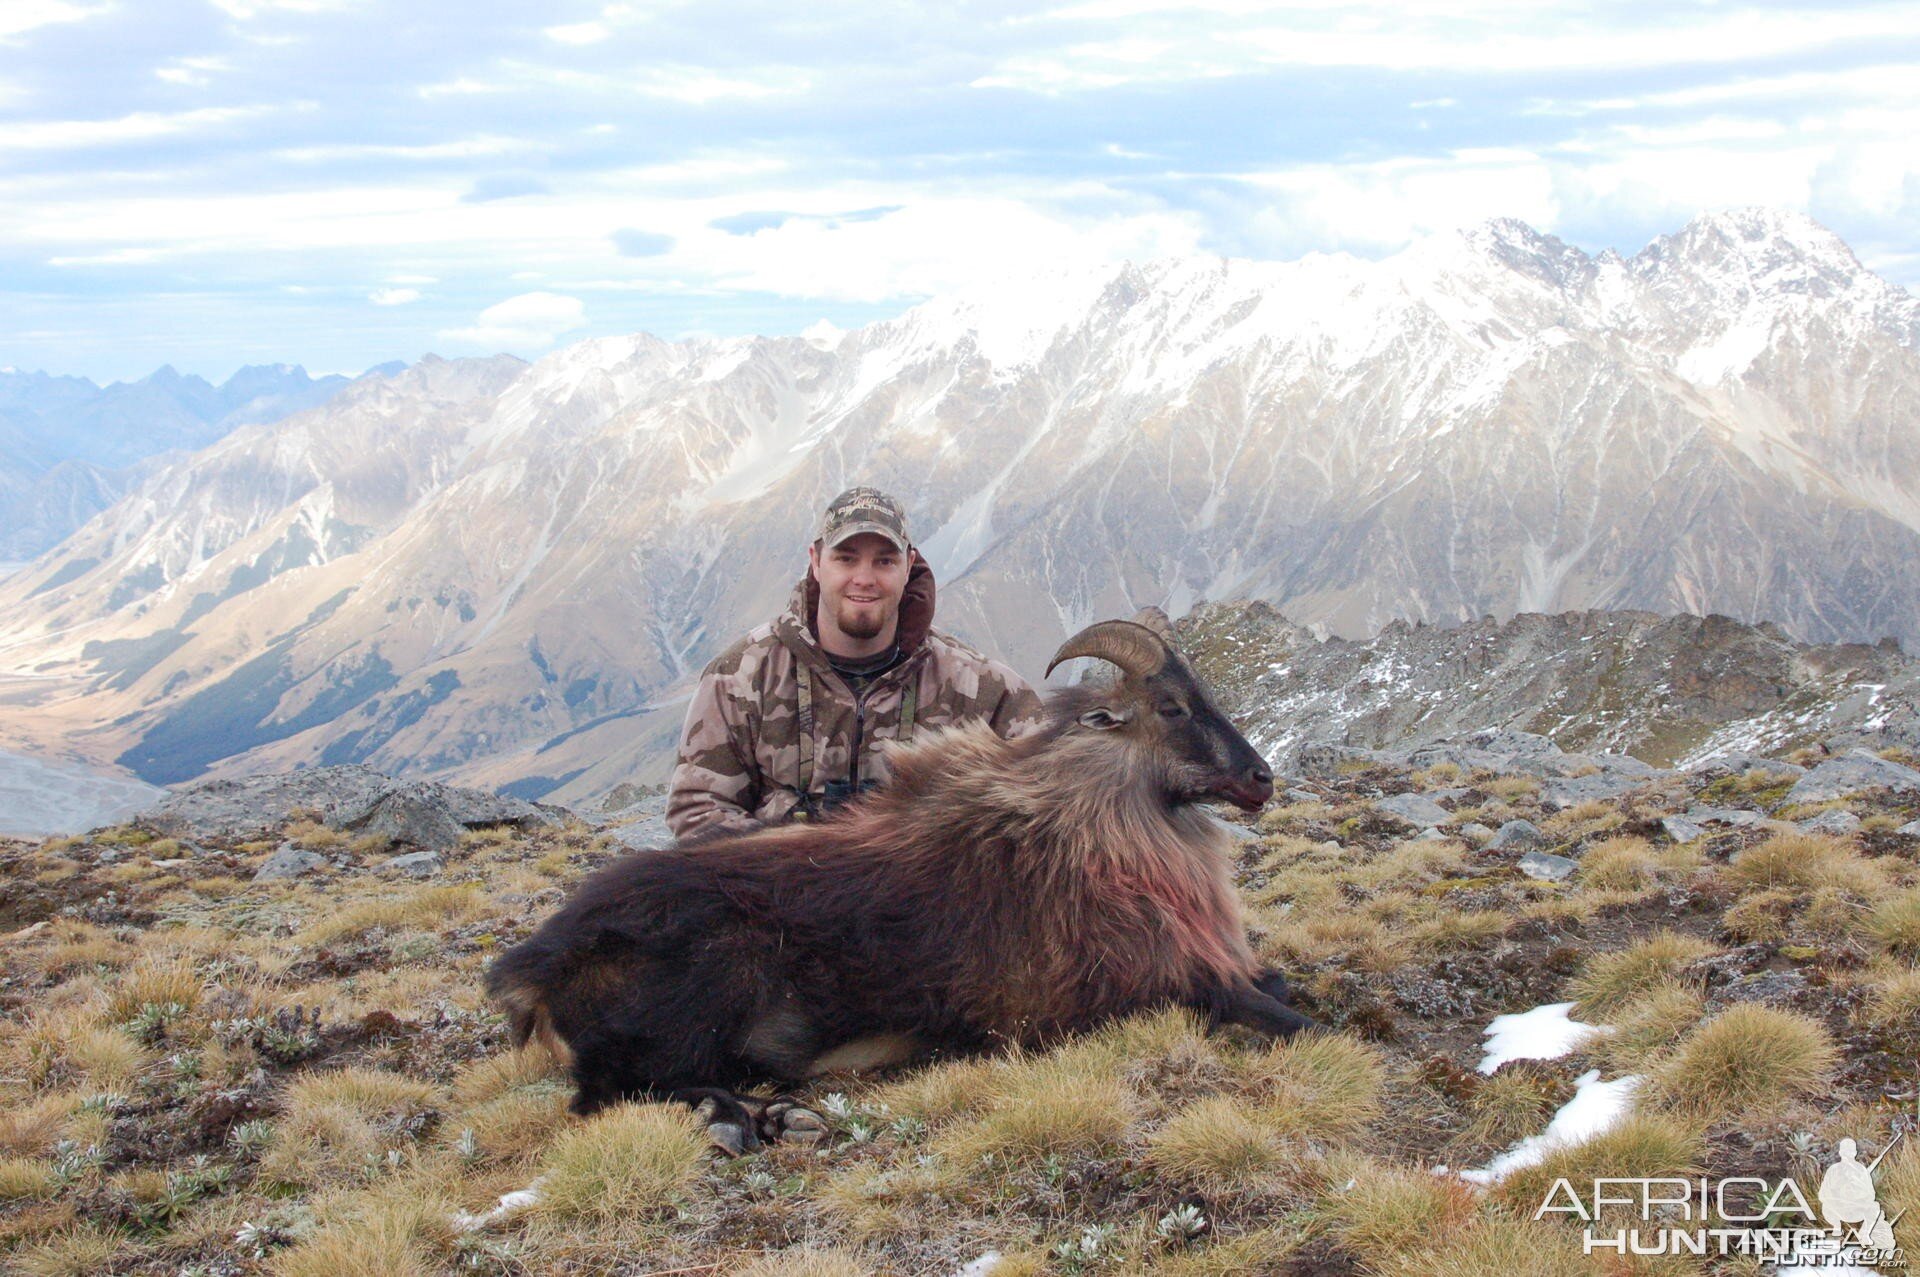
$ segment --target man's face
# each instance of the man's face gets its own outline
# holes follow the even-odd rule
[[[873,533],[861,533],[832,548],[815,544],[809,549],[813,570],[820,587],[820,620],[834,624],[847,637],[861,641],[879,638],[895,623],[909,572],[908,556],[885,538]]]

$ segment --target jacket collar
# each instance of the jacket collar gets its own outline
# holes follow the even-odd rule
[[[774,623],[775,633],[798,657],[816,668],[827,669],[827,655],[819,645],[816,624],[820,588],[810,568],[794,588],[787,607]],[[897,642],[902,652],[911,660],[925,644],[931,631],[935,608],[936,586],[931,568],[915,549],[898,617]]]

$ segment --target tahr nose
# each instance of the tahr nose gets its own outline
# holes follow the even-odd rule
[[[1271,786],[1275,775],[1265,761],[1254,764],[1246,773],[1247,778],[1252,784]]]

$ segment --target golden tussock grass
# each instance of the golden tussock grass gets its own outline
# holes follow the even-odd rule
[[[1826,835],[1803,833],[1779,834],[1736,855],[1721,873],[1730,882],[1749,889],[1789,888],[1809,891],[1821,887],[1835,887],[1870,896],[1884,890],[1885,880],[1878,868],[1863,858],[1852,844]]]
[[[801,1247],[764,1256],[733,1271],[732,1277],[870,1277],[876,1270],[854,1253],[838,1249],[816,1249]]]
[[[295,945],[322,945],[363,934],[371,930],[432,929],[470,921],[486,912],[489,905],[478,887],[467,883],[427,888],[404,895],[360,901],[316,920],[294,938]]]
[[[1903,1029],[1910,1032],[1920,1029],[1920,969],[1894,969],[1876,971],[1864,1013],[1867,1022],[1883,1028]]]
[[[1238,1060],[1236,1070],[1249,1094],[1261,1102],[1263,1111],[1285,1131],[1335,1141],[1353,1138],[1366,1129],[1381,1114],[1381,1093],[1388,1073],[1378,1049],[1350,1037],[1314,1031]]]
[[[1824,1026],[1804,1014],[1743,1002],[1730,1007],[1687,1034],[1650,1074],[1648,1098],[1668,1109],[1710,1120],[1749,1119],[1764,1115],[1794,1097],[1808,1095],[1825,1081],[1839,1055]]]
[[[270,1259],[266,1269],[276,1277],[432,1277],[451,1270],[445,1259],[453,1240],[451,1220],[456,1204],[431,1180],[412,1178],[369,1191],[344,1193],[324,1198],[314,1205],[321,1224],[310,1236]]]
[[[124,1089],[143,1072],[152,1060],[148,1051],[120,1029],[100,1026],[83,1007],[45,1013],[29,1025],[19,1041],[25,1056],[24,1076],[28,1083],[38,1089],[69,1085],[83,1085],[95,1091]]]
[[[23,1102],[16,1098],[0,1110],[0,1155],[30,1156],[47,1152],[60,1136],[67,1120],[80,1103],[80,1096],[72,1092],[61,1092]]]
[[[916,1161],[893,1165],[870,1163],[856,1165],[832,1177],[821,1191],[821,1205],[834,1215],[852,1238],[863,1241],[888,1238],[912,1231],[920,1225],[915,1208],[938,1201],[949,1192],[959,1193],[963,1187],[951,1169],[936,1160],[928,1163]]]
[[[54,1183],[51,1164],[37,1159],[16,1157],[0,1157],[0,1200],[9,1201],[40,1196],[48,1192]]]
[[[203,979],[191,963],[181,959],[141,958],[126,969],[111,987],[106,1017],[115,1024],[132,1019],[149,1005],[176,1004],[189,1012],[198,1006],[203,990]]]
[[[1367,1159],[1345,1160],[1330,1167],[1332,1187],[1317,1203],[1340,1247],[1369,1265],[1381,1258],[1440,1244],[1474,1217],[1480,1197],[1473,1187],[1451,1176],[1436,1175],[1425,1169],[1384,1164]]]
[[[1472,1119],[1459,1136],[1465,1148],[1504,1148],[1542,1130],[1553,1112],[1559,1107],[1558,1096],[1549,1079],[1532,1070],[1517,1067],[1501,1070],[1486,1078],[1467,1102]]]
[[[90,1223],[84,1223],[56,1233],[36,1243],[24,1247],[8,1257],[9,1271],[23,1277],[96,1277],[109,1271],[113,1261],[129,1243],[119,1234]]]
[[[1574,1185],[1589,1185],[1594,1178],[1610,1176],[1631,1177],[1685,1176],[1697,1170],[1702,1148],[1701,1134],[1691,1123],[1669,1114],[1634,1113],[1613,1127],[1582,1142],[1550,1151],[1541,1163],[1515,1170],[1492,1190],[1491,1197],[1530,1220],[1557,1179],[1564,1178]]]
[[[1445,952],[1476,947],[1503,936],[1513,923],[1512,915],[1496,910],[1444,910],[1416,923],[1408,934],[1409,943],[1417,950]]]
[[[1295,1271],[1295,1254],[1308,1238],[1305,1231],[1297,1227],[1271,1227],[1213,1241],[1209,1244],[1154,1258],[1144,1269],[1162,1277],[1278,1277]],[[1040,1265],[1032,1270],[1035,1275],[1052,1270]],[[1130,1267],[1123,1270],[1130,1275],[1142,1269]],[[993,1277],[999,1277],[1003,1270],[996,1267]]]
[[[1593,956],[1570,984],[1571,994],[1580,1005],[1577,1014],[1585,1017],[1605,1014],[1640,994],[1669,981],[1685,965],[1716,950],[1709,943],[1678,932],[1661,931],[1623,950]]]
[[[1665,982],[1616,1007],[1612,1014],[1613,1032],[1597,1036],[1588,1043],[1588,1050],[1613,1073],[1643,1073],[1655,1057],[1670,1049],[1704,1015],[1704,999],[1696,989],[1676,983]]]
[[[929,1065],[879,1089],[874,1096],[876,1102],[885,1104],[894,1113],[936,1124],[983,1111],[991,1101],[997,1061],[982,1057],[942,1062]]]
[[[1316,964],[1338,959],[1366,971],[1385,972],[1403,965],[1410,957],[1407,937],[1365,914],[1356,912],[1337,912],[1327,908],[1303,908],[1297,901],[1294,913],[1276,919],[1258,948],[1262,958],[1286,964]]]
[[[684,1106],[621,1104],[604,1110],[560,1135],[545,1152],[540,1201],[531,1210],[549,1219],[614,1224],[643,1220],[662,1214],[690,1187],[707,1161],[707,1140],[701,1123]]]
[[[1879,901],[1864,921],[1864,930],[1881,949],[1912,962],[1920,962],[1920,886],[1888,895]]]
[[[1690,845],[1670,845],[1656,848],[1644,838],[1629,836],[1611,838],[1590,847],[1583,853],[1575,880],[1582,887],[1606,890],[1636,891],[1685,876],[1703,864],[1703,855],[1699,849]]]
[[[564,1082],[564,1076],[546,1049],[531,1042],[526,1046],[485,1057],[468,1065],[457,1074],[452,1083],[452,1094],[461,1104],[474,1104],[498,1098],[514,1090],[548,1082]]]
[[[1367,1271],[1380,1277],[1488,1277],[1492,1274],[1523,1272],[1529,1277],[1592,1277],[1593,1269],[1581,1253],[1578,1235],[1503,1216],[1483,1216],[1449,1233],[1443,1240],[1367,1258]]]
[[[1096,1040],[1066,1046],[1048,1054],[1017,1057],[1001,1062],[989,1080],[989,1099],[976,1119],[950,1126],[935,1137],[933,1147],[957,1167],[971,1167],[987,1156],[1019,1162],[1051,1156],[1087,1155],[1116,1147],[1125,1135],[1136,1104],[1135,1095],[1114,1075],[1120,1062]]]
[[[1722,926],[1729,936],[1743,942],[1776,942],[1787,939],[1803,899],[1802,893],[1789,889],[1770,889],[1754,892],[1743,897],[1723,911]]]
[[[1195,1101],[1180,1110],[1149,1137],[1146,1160],[1155,1169],[1210,1194],[1259,1192],[1292,1163],[1283,1135],[1266,1120],[1266,1114],[1231,1096],[1212,1096]]]
[[[437,1137],[443,1147],[456,1147],[464,1132],[470,1132],[477,1163],[492,1166],[517,1163],[543,1149],[547,1142],[569,1122],[569,1088],[544,1083],[540,1089],[522,1089],[473,1105],[442,1126]]]
[[[293,1185],[321,1185],[366,1168],[368,1162],[407,1142],[390,1131],[406,1119],[434,1107],[440,1092],[433,1084],[395,1073],[363,1067],[352,1067],[299,1078],[288,1087],[276,1138],[261,1160],[259,1173],[270,1183]]]

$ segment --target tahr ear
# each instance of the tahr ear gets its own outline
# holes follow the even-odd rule
[[[1083,712],[1077,720],[1081,725],[1100,730],[1110,730],[1124,726],[1131,719],[1131,712],[1123,708],[1111,707],[1097,707]]]

